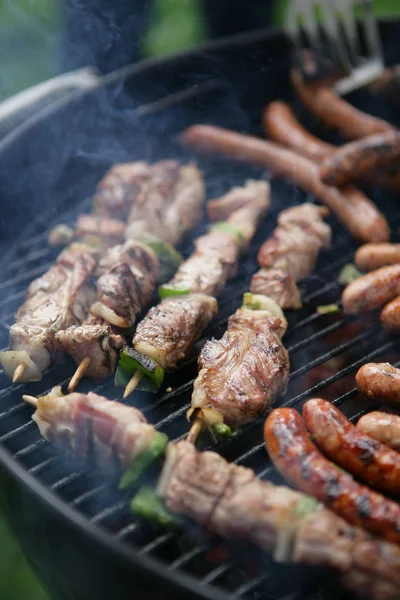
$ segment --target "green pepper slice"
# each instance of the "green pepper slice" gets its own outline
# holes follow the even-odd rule
[[[122,477],[119,484],[119,489],[124,490],[128,489],[137,483],[137,482],[143,474],[150,466],[153,463],[163,454],[168,442],[168,436],[164,433],[156,432],[152,441],[148,448],[138,455],[133,461],[129,468],[125,472]]]

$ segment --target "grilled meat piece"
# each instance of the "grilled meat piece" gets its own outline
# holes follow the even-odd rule
[[[108,470],[113,469],[117,461],[122,468],[127,468],[136,457],[150,446],[156,432],[155,428],[147,423],[143,414],[137,409],[103,397],[91,392],[87,394],[74,393],[64,396],[60,395],[60,388],[55,388],[49,395],[37,397],[37,409],[32,418],[37,424],[43,437],[55,445],[68,451],[74,458],[87,459],[93,454],[96,464],[101,468]]]
[[[122,242],[124,240],[125,224],[124,222],[116,219],[100,217],[98,215],[82,214],[78,218],[75,227],[75,235],[77,239],[87,242],[91,242],[91,241],[99,243],[102,248],[106,248]]]
[[[300,292],[295,282],[290,274],[284,270],[271,268],[269,269],[261,269],[252,277],[250,290],[252,293],[265,295],[271,298],[284,310],[299,309],[302,305]]]
[[[370,600],[394,600],[398,597],[400,557],[400,550],[398,546],[372,537],[360,529],[352,527],[340,518],[307,496],[288,488],[257,479],[253,471],[228,462],[215,452],[197,452],[193,445],[186,442],[168,445],[167,457],[159,484],[158,490],[170,510],[189,517],[227,539],[245,539],[274,554],[277,560],[332,568],[337,570],[346,586],[357,593],[364,591],[365,579],[370,582]]]
[[[49,366],[52,355],[56,356],[60,349],[55,338],[55,333],[72,325],[77,325],[85,319],[90,306],[94,299],[94,289],[91,279],[93,275],[96,263],[93,257],[75,245],[61,253],[56,262],[44,275],[32,282],[28,288],[26,300],[16,314],[16,322],[10,327],[10,351],[1,353],[0,360],[6,373],[11,377],[18,363],[13,359],[13,355],[17,353],[18,361],[29,363],[29,367],[19,381],[29,381],[41,379],[41,373]]]
[[[252,421],[263,413],[273,402],[280,393],[286,390],[290,366],[288,354],[281,341],[280,336],[287,326],[282,314],[282,319],[267,310],[252,310],[241,308],[229,319],[227,331],[220,340],[211,339],[204,346],[199,357],[199,373],[194,383],[192,399],[192,408],[212,408],[222,414],[225,423],[236,428]]]
[[[205,192],[203,178],[198,169],[191,165],[181,167],[177,161],[163,161],[153,166],[152,177],[142,193],[132,205],[125,233],[126,239],[139,239],[143,233],[153,234],[164,241],[174,245],[181,239],[184,232],[194,227],[201,219],[203,201]]]
[[[247,180],[245,186],[237,187],[233,187],[228,193],[221,197],[207,203],[207,211],[210,221],[226,221],[233,212],[245,207],[254,206],[258,206],[262,209],[268,208],[270,204],[270,185],[268,181],[252,180]]]
[[[261,267],[273,267],[287,271],[295,281],[302,279],[308,275],[314,270],[317,257],[321,248],[329,247],[331,236],[331,228],[323,222],[322,217],[326,215],[325,209],[315,206],[310,203],[306,203],[282,212],[278,219],[278,226],[274,231],[271,237],[261,246],[258,256],[258,261]]]
[[[184,359],[207,324],[213,319],[217,312],[217,303],[215,298],[200,294],[189,294],[183,296],[167,298],[163,300],[156,306],[150,309],[146,316],[138,325],[132,344],[135,349],[150,357],[165,369],[172,369],[176,367],[178,362]]]
[[[128,215],[132,205],[136,200],[152,176],[153,167],[149,164],[145,162],[133,162],[135,163],[118,164],[114,165],[105,175],[98,185],[93,201],[93,212],[102,217],[124,220]]]
[[[79,326],[72,326],[55,334],[55,338],[61,346],[64,353],[70,355],[78,366],[84,358],[90,357],[91,361],[85,373],[88,376],[94,379],[101,379],[111,375],[115,372],[119,357],[119,352],[126,343],[125,337],[115,328],[111,326],[105,321],[91,316]]]
[[[99,276],[97,283],[97,293],[98,301],[91,306],[90,312],[106,320],[111,324],[121,328],[128,328],[134,325],[138,316],[145,306],[149,303],[155,287],[159,268],[159,263],[153,251],[139,242],[128,241],[121,245],[115,246],[108,250],[98,265],[97,272]]]
[[[218,296],[225,285],[230,275],[234,276],[237,266],[237,260],[239,257],[239,251],[236,243],[236,260],[233,262],[224,262],[223,259],[216,256],[204,254],[195,254],[182,263],[175,275],[167,286],[180,290],[206,294],[212,296]]]

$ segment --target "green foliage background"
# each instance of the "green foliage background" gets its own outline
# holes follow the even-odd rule
[[[0,0],[0,100],[14,93],[49,77],[54,73],[61,28],[61,14],[59,2],[53,0]],[[155,0],[152,17],[151,26],[144,43],[144,50],[147,55],[159,55],[189,47],[202,41],[204,28],[198,0]],[[46,596],[36,581],[16,542],[0,513],[0,600],[46,600]],[[378,15],[400,15],[400,0],[377,0],[375,4]],[[280,23],[284,15],[286,0],[276,0],[275,23]]]

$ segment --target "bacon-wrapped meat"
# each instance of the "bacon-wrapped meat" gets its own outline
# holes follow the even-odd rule
[[[180,361],[184,359],[206,325],[213,319],[217,312],[217,301],[212,297],[202,294],[190,294],[163,299],[157,306],[150,309],[146,316],[139,324],[132,341],[133,348],[154,360],[165,370],[174,369]]]
[[[281,310],[272,300],[259,296],[252,299],[261,306],[258,310],[242,307],[229,319],[228,328],[220,340],[212,339],[205,344],[199,357],[199,373],[194,383],[191,407],[205,409],[214,409],[220,414],[227,425],[236,428],[250,422],[263,413],[266,409],[287,386],[289,371],[289,360],[287,352],[281,341],[281,337],[286,329],[287,323]]]
[[[65,449],[74,457],[80,459],[88,459],[92,454],[98,467],[108,470],[114,469],[117,461],[122,469],[129,467],[134,459],[149,448],[158,433],[152,425],[148,424],[142,412],[137,409],[92,393],[85,394],[75,393],[63,396],[59,387],[55,388],[49,395],[37,397],[37,408],[32,418],[37,424],[43,437],[58,447]]]
[[[397,600],[400,583],[400,550],[398,546],[372,537],[360,529],[353,527],[309,497],[288,488],[257,479],[253,471],[230,463],[214,452],[199,453],[192,445],[186,442],[168,445],[167,457],[158,487],[158,491],[171,511],[187,516],[227,539],[245,539],[272,553],[277,560],[326,567],[336,570],[347,588],[362,595],[365,590],[365,582],[369,583],[368,595],[371,600]]]
[[[56,332],[73,325],[79,324],[84,320],[95,297],[95,291],[92,283],[96,262],[85,246],[74,244],[62,252],[54,265],[43,275],[32,282],[28,288],[26,300],[16,314],[16,322],[10,327],[10,351],[0,353],[0,361],[7,375],[12,378],[17,365],[25,365],[20,381],[24,382],[41,380],[42,372],[49,366],[52,356],[56,357],[61,350],[55,336]]]

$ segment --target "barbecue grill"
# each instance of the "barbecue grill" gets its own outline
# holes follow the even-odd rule
[[[216,197],[247,178],[266,176],[263,171],[222,158],[196,156],[179,144],[176,134],[189,124],[205,122],[261,135],[262,107],[275,98],[285,98],[301,111],[288,83],[289,49],[281,31],[267,30],[214,42],[189,53],[128,67],[108,76],[87,92],[74,92],[47,103],[0,141],[0,185],[4,215],[2,224],[0,322],[1,347],[5,347],[14,312],[22,302],[26,285],[51,265],[56,253],[46,244],[49,227],[59,222],[73,222],[79,212],[89,209],[94,185],[113,162],[176,157],[186,162],[194,158],[206,176],[208,198]],[[129,495],[116,492],[116,482],[87,465],[76,463],[43,440],[31,417],[31,408],[22,402],[22,393],[39,395],[57,384],[65,384],[75,369],[72,361],[52,366],[40,383],[11,385],[4,375],[0,374],[0,503],[27,556],[52,598],[67,600],[149,598],[159,593],[176,598],[240,599],[338,599],[348,597],[328,574],[319,570],[278,565],[254,549],[227,543],[187,522],[176,530],[160,530],[129,515]],[[371,408],[369,401],[359,396],[353,382],[356,369],[369,360],[397,362],[400,342],[384,333],[374,317],[344,317],[342,313],[318,314],[317,306],[339,302],[341,290],[336,277],[345,263],[352,262],[356,245],[335,218],[330,219],[334,234],[332,248],[321,255],[315,273],[302,283],[304,308],[288,316],[289,326],[284,342],[290,353],[291,373],[287,392],[276,404],[299,408],[312,395],[328,398],[354,419]],[[220,311],[186,362],[166,380],[163,390],[155,397],[138,391],[128,400],[143,410],[148,420],[175,440],[189,431],[185,413],[190,401],[192,381],[196,374],[196,357],[207,338],[223,334],[228,316],[237,308],[254,272],[257,248],[275,226],[277,212],[303,200],[303,194],[285,181],[272,182],[272,206],[234,280],[230,282],[219,299]],[[281,481],[267,457],[262,440],[262,420],[258,420],[217,448],[229,460],[253,468],[260,477]],[[382,100],[373,99],[363,90],[351,99],[365,110],[396,122],[395,110]],[[390,220],[394,241],[399,241],[400,209],[389,193],[376,192],[375,199]],[[393,21],[381,23],[387,63],[400,62],[400,54]],[[110,398],[121,398],[122,392],[108,380],[98,385],[84,380],[79,387],[85,392],[91,389]],[[190,239],[180,249],[186,256],[191,249]],[[191,237],[196,237],[206,228],[204,223]],[[317,125],[301,114],[314,129]]]

